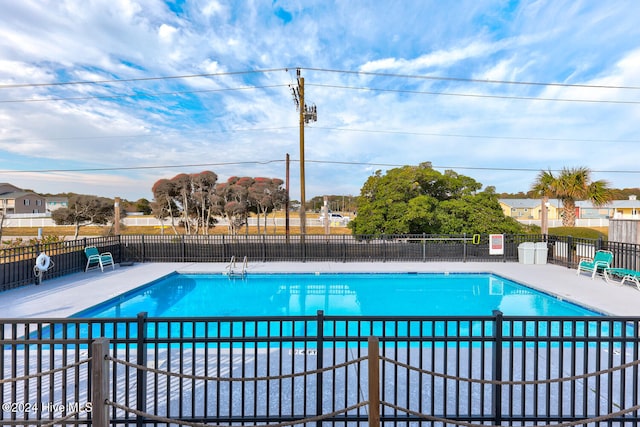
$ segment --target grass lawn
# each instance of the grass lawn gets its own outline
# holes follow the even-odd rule
[[[30,238],[34,238],[38,236],[38,227],[7,227],[2,230],[2,241],[9,240],[14,237]],[[120,234],[125,235],[161,235],[162,231],[160,227],[154,226],[130,226],[126,227],[121,227]],[[72,226],[58,226],[54,227],[42,227],[42,237],[51,236],[68,237],[74,235],[76,229]],[[103,236],[108,234],[111,228],[107,226],[103,227],[97,226],[84,226],[80,228],[80,237],[88,237]],[[229,233],[227,226],[217,226],[209,230],[209,235],[228,235]],[[351,229],[344,227],[330,227],[330,234],[336,235],[351,234]],[[284,235],[286,232],[285,227],[279,226],[274,230],[271,226],[267,228],[267,235]],[[307,234],[325,234],[324,227],[311,227],[307,226]],[[298,226],[290,228],[290,235],[296,235],[301,232]],[[165,227],[164,232],[165,235],[175,235],[171,227]],[[249,227],[248,234],[257,235],[258,233],[257,227]],[[180,227],[176,227],[179,234],[184,234],[184,229]],[[239,234],[245,234],[246,230],[244,227],[240,230]],[[264,227],[261,227],[260,234],[264,234]]]

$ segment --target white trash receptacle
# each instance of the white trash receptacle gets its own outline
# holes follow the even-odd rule
[[[518,247],[518,255],[519,263],[526,264],[535,264],[535,244],[532,242],[522,242]]]
[[[548,247],[546,242],[536,242],[535,245],[535,264],[547,264]]]

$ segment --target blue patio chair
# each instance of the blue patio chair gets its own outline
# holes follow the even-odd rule
[[[604,274],[605,280],[610,283],[621,285],[628,281],[634,283],[637,289],[640,291],[640,271],[630,269],[622,268],[604,268]]]
[[[611,251],[601,250],[597,250],[593,258],[583,258],[579,261],[577,269],[577,276],[583,271],[591,273],[592,280],[597,274],[604,274],[604,270],[611,267],[611,263],[613,262],[613,254]]]
[[[96,246],[89,246],[84,249],[85,254],[87,258],[87,263],[85,268],[85,272],[92,269],[99,268],[103,271],[105,266],[111,265],[113,270],[115,267],[112,255],[110,252],[106,252],[100,253]]]

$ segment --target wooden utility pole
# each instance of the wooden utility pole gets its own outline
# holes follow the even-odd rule
[[[119,197],[115,197],[114,210],[114,234],[119,236],[120,232],[120,199]]]
[[[300,222],[300,234],[304,236],[306,233],[306,205],[305,182],[305,165],[304,142],[304,109],[304,77],[300,77],[300,70],[298,70],[298,82],[300,105],[299,110],[300,120],[299,124],[300,128],[299,130],[300,162],[300,210],[299,214]]]
[[[301,75],[300,69],[297,69],[297,86],[292,88],[293,96],[299,112],[299,117],[300,163],[300,210],[299,214],[300,220],[300,233],[303,237],[306,233],[306,205],[305,182],[305,166],[304,143],[304,125],[312,121],[317,121],[317,110],[315,106],[307,106],[305,102],[304,93],[304,79]]]
[[[322,207],[324,222],[324,226],[325,234],[330,234],[330,218],[328,204],[328,196],[324,196],[323,201],[323,209]]]
[[[547,196],[543,196],[541,203],[541,233],[544,237],[542,238],[546,239],[548,232],[548,198]]]
[[[286,191],[285,212],[285,232],[287,240],[288,241],[290,233],[290,206],[289,202],[290,198],[290,161],[289,152],[286,155],[286,178],[285,187]]]

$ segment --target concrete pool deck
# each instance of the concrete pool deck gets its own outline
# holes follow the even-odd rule
[[[493,262],[433,262],[429,263],[415,262],[360,263],[316,262],[299,263],[293,262],[254,262],[248,264],[247,273],[384,272],[473,272],[493,273],[605,314],[617,316],[640,316],[640,293],[634,286],[609,284],[599,276],[593,280],[586,274],[576,275],[576,270],[549,264],[529,264]],[[104,273],[98,270],[76,273],[56,279],[45,279],[40,285],[30,285],[0,293],[0,318],[64,318],[173,272],[196,273],[223,273],[228,263],[143,263],[125,267],[117,265],[115,269],[107,268]]]

